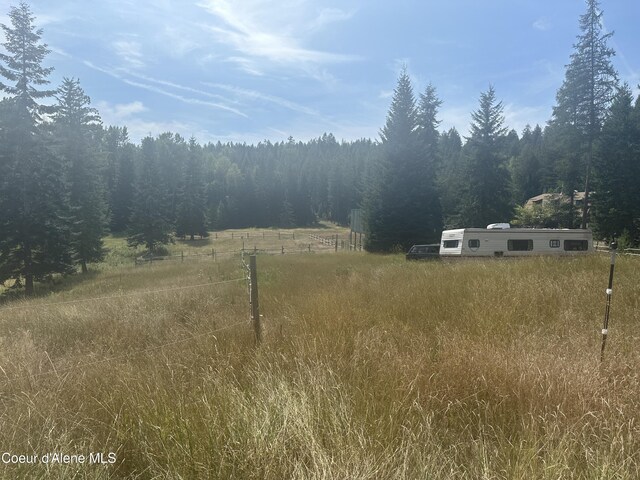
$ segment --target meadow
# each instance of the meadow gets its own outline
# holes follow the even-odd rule
[[[1,478],[406,479],[632,479],[640,478],[640,435],[639,332],[640,260],[631,256],[618,258],[605,363],[600,364],[600,343],[610,259],[604,255],[570,258],[497,259],[466,261],[406,262],[402,255],[381,256],[347,251],[290,255],[258,255],[258,269],[264,342],[256,347],[249,319],[247,288],[239,256],[215,259],[204,256],[135,267],[117,256],[128,256],[121,239],[109,239],[112,256],[83,279],[80,275],[39,289],[36,299],[9,298],[0,305],[0,453],[38,455],[40,462],[19,464],[0,462]],[[105,464],[41,462],[43,455],[56,452],[69,455],[104,453]],[[214,238],[197,245],[203,252],[222,243]],[[296,241],[309,243],[301,231]]]

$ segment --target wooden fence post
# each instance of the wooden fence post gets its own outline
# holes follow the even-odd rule
[[[284,254],[284,247],[282,244],[281,250],[281,254]]]
[[[336,234],[335,237],[335,252],[339,251],[338,250],[338,234]]]
[[[184,262],[184,253],[185,252],[181,251],[181,262]]]
[[[251,255],[249,258],[250,280],[250,293],[251,315],[252,322],[255,334],[256,345],[260,345],[262,338],[262,332],[259,309],[258,290],[257,272],[256,255]]]

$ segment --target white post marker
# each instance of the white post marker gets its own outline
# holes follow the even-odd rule
[[[615,260],[617,248],[617,244],[614,239],[610,244],[609,247],[611,251],[611,256],[610,271],[609,278],[608,287],[605,292],[607,297],[603,329],[602,330],[602,336],[601,355],[600,359],[601,363],[603,362],[606,343],[608,333],[608,329],[610,309],[612,293],[613,278],[615,265]]]

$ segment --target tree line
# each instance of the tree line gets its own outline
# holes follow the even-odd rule
[[[455,129],[439,133],[437,114],[441,103],[432,84],[416,99],[407,71],[400,74],[381,138],[381,156],[373,167],[363,200],[368,251],[404,250],[413,244],[438,240],[440,228],[483,227],[491,223],[508,222],[527,227],[592,228],[596,238],[609,239],[619,235],[627,246],[640,244],[640,142],[640,98],[634,98],[629,85],[620,83],[611,61],[616,52],[607,44],[612,34],[603,32],[602,11],[597,0],[586,0],[586,11],[579,19],[580,30],[562,84],[558,90],[552,116],[544,128],[527,126],[521,135],[505,126],[504,109],[492,85],[480,95],[478,109],[472,112],[469,135],[463,139]],[[544,192],[562,193],[541,207],[523,208],[525,200]],[[578,191],[582,197],[579,211],[574,200]]]
[[[577,190],[591,192],[590,225],[600,238],[624,234],[629,244],[640,241],[639,155],[640,141],[640,104],[627,85],[620,85],[610,60],[614,53],[606,44],[610,34],[601,34],[599,5],[595,0],[587,0],[587,13],[580,18],[580,32],[550,122],[544,127],[528,127],[519,134],[504,125],[503,107],[493,86],[481,94],[466,138],[453,129],[440,132],[438,116],[442,103],[433,84],[416,98],[407,71],[401,72],[379,140],[339,141],[328,132],[311,141],[261,142],[253,146],[242,143],[202,143],[170,132],[131,143],[126,126],[105,126],[76,78],[65,78],[57,89],[48,88],[52,67],[44,65],[49,51],[27,3],[9,9],[10,25],[2,25],[6,38],[0,58],[0,89],[6,94],[0,103],[0,283],[12,278],[30,294],[34,283],[55,274],[71,273],[105,257],[103,238],[108,233],[125,235],[130,245],[157,251],[174,238],[205,237],[211,229],[307,226],[324,219],[347,225],[351,209],[362,207],[366,223],[366,248],[371,251],[389,251],[439,239],[442,228],[479,226],[509,220],[528,226],[576,227],[582,223],[572,204],[560,201],[540,219],[521,207],[526,199],[543,192],[564,192],[570,199]]]

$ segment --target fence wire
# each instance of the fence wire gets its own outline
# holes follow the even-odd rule
[[[127,353],[85,363],[60,369],[56,368],[50,358],[47,356],[52,367],[52,370],[33,374],[18,376],[11,378],[8,377],[2,368],[1,369],[7,378],[2,384],[5,386],[21,380],[33,379],[51,375],[60,376],[65,373],[69,373],[73,371],[82,370],[95,366],[144,354],[164,348],[169,346],[187,342],[199,338],[207,336],[215,336],[216,333],[241,325],[246,325],[248,321],[244,320],[239,322],[202,333],[193,335],[180,339]]]
[[[225,284],[244,280],[244,277],[234,279],[187,286],[174,287],[163,289],[137,292],[106,296],[99,297],[85,298],[66,301],[24,306],[26,305],[20,305],[0,308],[0,314],[6,311],[25,310],[29,309],[55,307],[55,306],[73,304],[87,302],[103,301],[106,300],[131,297],[175,291]]]
[[[0,370],[6,378],[2,385],[5,386],[21,380],[31,380],[45,376],[54,375],[60,378],[62,374],[66,374],[74,371],[83,370],[95,366],[144,354],[170,346],[191,341],[197,338],[208,336],[213,336],[217,333],[248,322],[244,320],[229,325],[198,334],[191,335],[187,337],[131,352],[60,369],[55,367],[47,352],[44,352],[52,368],[50,371],[18,376],[11,378],[7,375],[4,369],[0,366]],[[247,293],[249,297],[249,305],[251,305],[250,293],[251,289],[250,267],[245,261],[245,252],[241,251],[241,266],[244,276],[237,278],[200,284],[120,294],[96,297],[76,299],[67,301],[53,302],[35,305],[20,305],[0,308],[0,315],[4,312],[54,307],[89,302],[99,302],[107,300],[127,298],[199,288],[226,284],[243,281],[247,281]]]

